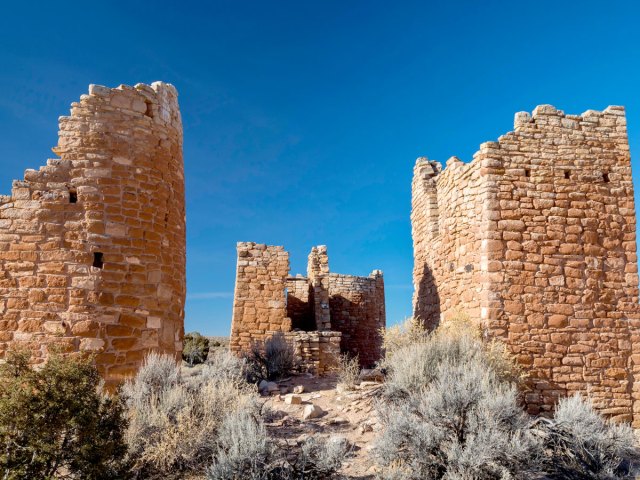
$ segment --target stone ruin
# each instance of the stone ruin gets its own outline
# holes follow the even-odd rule
[[[530,413],[548,412],[561,396],[587,391],[603,414],[640,426],[640,324],[636,246],[636,223],[629,148],[624,107],[610,106],[601,112],[590,110],[580,115],[568,115],[547,104],[532,111],[516,113],[514,131],[481,145],[472,162],[465,164],[455,157],[448,160],[444,172],[440,164],[420,157],[416,162],[412,188],[412,230],[414,249],[414,315],[432,328],[463,312],[478,320],[488,336],[503,339],[530,376],[531,389],[524,398]]]
[[[330,273],[326,246],[313,247],[309,256],[307,276],[289,276],[289,256],[283,247],[241,242],[237,246],[238,257],[230,345],[231,351],[239,354],[250,350],[254,342],[261,342],[279,332],[293,345],[297,357],[303,368],[318,374],[326,373],[335,367],[340,353],[358,356],[361,366],[370,367],[381,357],[381,337],[379,332],[385,325],[384,282],[382,272],[376,269],[367,277]]]
[[[412,230],[414,246],[414,315],[431,328],[464,312],[479,322],[487,336],[502,339],[530,375],[531,389],[524,398],[531,414],[550,411],[560,396],[587,391],[603,414],[640,426],[640,316],[636,246],[636,222],[626,121],[622,106],[570,116],[546,104],[528,113],[516,113],[514,131],[483,145],[469,164],[452,157],[443,171],[440,163],[421,158],[416,162],[412,191]],[[185,291],[185,211],[181,120],[174,86],[158,82],[114,89],[94,85],[72,107],[70,116],[61,117],[57,156],[38,170],[26,170],[23,180],[15,181],[10,195],[0,197],[0,359],[11,349],[27,349],[37,365],[55,349],[72,354],[91,352],[108,385],[114,385],[135,372],[150,349],[179,356],[182,349]],[[309,257],[308,276],[289,277],[289,258],[282,247],[239,242],[236,286],[233,308],[231,350],[239,353],[279,331],[293,344],[303,367],[320,374],[332,369],[340,352],[358,355],[362,366],[371,366],[382,355],[379,329],[385,325],[384,285],[381,271],[362,277],[329,273],[326,247],[314,247]]]
[[[38,170],[26,170],[24,180],[14,181],[11,195],[0,196],[0,359],[11,349],[25,349],[31,351],[33,363],[42,363],[54,348],[64,352],[93,352],[99,370],[110,386],[135,373],[149,349],[179,356],[182,348],[185,290],[185,211],[181,121],[175,87],[158,81],[151,85],[121,86],[115,89],[91,85],[88,94],[72,105],[70,116],[59,118],[59,144],[52,149],[60,158],[50,160]]]

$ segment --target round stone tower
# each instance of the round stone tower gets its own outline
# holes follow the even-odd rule
[[[155,350],[179,356],[182,349],[185,292],[185,211],[181,121],[175,87],[156,81],[151,85],[121,86],[115,89],[91,85],[88,94],[72,105],[70,116],[60,118],[59,144],[52,150],[61,157],[50,161],[37,171],[27,170],[23,181],[15,181],[10,196],[0,197],[0,356],[13,348],[30,349],[34,363],[44,362],[54,346],[65,352],[92,352],[107,383],[113,385],[135,372],[148,351]]]

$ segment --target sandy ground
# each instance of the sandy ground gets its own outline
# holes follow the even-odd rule
[[[294,448],[307,437],[312,435],[327,437],[333,435],[341,436],[347,439],[351,447],[340,473],[351,479],[372,479],[374,472],[369,454],[373,441],[379,427],[375,414],[374,399],[382,385],[371,382],[365,382],[352,391],[336,390],[336,380],[335,376],[315,377],[307,375],[297,375],[279,382],[283,392],[292,391],[294,386],[301,385],[305,388],[301,395],[302,403],[297,405],[289,405],[284,402],[285,394],[263,397],[266,407],[272,410],[271,421],[266,424],[271,437]],[[320,418],[303,420],[302,414],[305,406],[310,403],[319,406],[324,412]]]

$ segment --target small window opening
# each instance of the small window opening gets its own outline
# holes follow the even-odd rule
[[[145,115],[149,117],[153,118],[153,113],[152,106],[151,102],[146,101],[146,110]]]
[[[605,183],[609,183],[610,182],[609,175],[609,174],[605,172],[604,174],[603,172],[603,180]]]
[[[570,179],[570,172],[569,170],[565,170],[564,173],[564,178],[566,179]]]
[[[74,188],[70,188],[69,191],[69,202],[72,203],[77,203],[78,199],[77,190]]]
[[[104,266],[104,262],[103,253],[99,252],[94,252],[93,267],[100,268],[101,270]]]
[[[527,177],[527,178],[531,176],[531,171],[529,169],[525,169],[525,177]]]

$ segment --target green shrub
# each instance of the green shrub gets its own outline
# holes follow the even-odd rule
[[[98,479],[127,478],[127,466],[123,460],[127,451],[123,435],[126,424],[121,403],[117,398],[104,395],[99,390],[100,378],[90,359],[73,358],[53,355],[40,370],[31,369],[28,364],[28,355],[14,352],[8,354],[6,363],[0,366],[0,469],[3,473],[3,479],[42,479],[65,478]]]
[[[182,357],[190,366],[203,363],[207,360],[210,347],[208,338],[203,336],[197,332],[187,333],[184,337]]]

